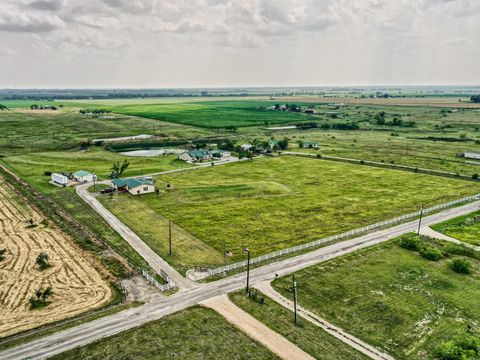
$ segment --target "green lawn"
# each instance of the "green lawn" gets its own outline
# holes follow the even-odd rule
[[[147,195],[128,202],[121,198],[114,202],[107,200],[103,203],[149,243],[167,243],[165,232],[156,226],[158,216],[165,216],[213,248],[221,255],[225,245],[226,249],[235,252],[229,262],[243,259],[242,246],[249,246],[254,256],[306,242],[418,210],[421,204],[428,206],[479,192],[480,184],[465,181],[405,172],[303,158],[282,157],[259,159],[252,161],[207,168],[181,173],[164,175],[157,178],[157,186],[166,192],[160,195]],[[223,261],[223,256],[215,263],[220,266]],[[166,184],[172,184],[171,190],[166,190]],[[189,263],[194,263],[196,258],[191,256]]]
[[[480,211],[478,211],[470,214],[455,218],[445,222],[432,226],[433,229],[437,231],[462,241],[475,245],[480,245]]]
[[[369,359],[357,351],[324,331],[320,328],[305,320],[300,318],[297,327],[293,321],[293,312],[278,304],[258,291],[258,298],[262,297],[266,300],[262,305],[259,302],[245,296],[245,290],[229,294],[230,300],[238,306],[263,323],[274,331],[280,334],[306,352],[315,358],[328,360],[347,359],[351,360],[358,359]]]
[[[227,359],[231,360],[250,359],[277,359],[277,356],[230,324],[222,317],[212,310],[200,307],[193,307],[139,327],[76,349],[60,354],[51,358],[56,360],[79,359],[101,359],[106,360],[113,359],[137,360],[150,359]]]
[[[361,251],[299,271],[295,275],[298,286],[299,304],[368,343],[384,350],[398,359],[424,359],[433,358],[437,346],[459,334],[464,334],[468,324],[478,329],[480,322],[480,310],[478,303],[480,292],[480,261],[472,258],[467,259],[473,264],[472,274],[468,275],[457,274],[449,268],[450,259],[461,257],[451,255],[447,258],[436,262],[424,259],[418,253],[401,248],[393,241]],[[284,277],[273,282],[274,287],[285,296],[290,297],[291,277]]]

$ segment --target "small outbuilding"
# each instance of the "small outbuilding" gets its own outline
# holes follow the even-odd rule
[[[119,178],[117,179],[113,179],[112,182],[113,187],[120,191],[127,191],[133,195],[137,195],[151,193],[155,192],[155,187],[152,180],[145,178],[141,178],[125,179]]]
[[[88,182],[92,182],[95,180],[96,176],[96,175],[87,171],[83,170],[80,170],[73,173],[73,175],[74,180],[75,180],[82,183]]]
[[[464,152],[463,154],[463,158],[464,157],[468,159],[476,159],[476,160],[480,159],[480,153],[470,152]]]

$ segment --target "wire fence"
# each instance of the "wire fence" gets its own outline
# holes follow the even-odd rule
[[[354,236],[365,233],[391,225],[401,223],[406,220],[418,217],[422,214],[421,210],[416,212],[400,216],[395,218],[352,230],[339,234],[320,239],[304,244],[276,251],[254,258],[249,261],[251,265],[289,254],[299,252],[307,249],[314,248],[326,243],[348,238]],[[229,272],[233,270],[247,266],[247,260],[246,260],[209,270],[203,274],[196,275],[196,281],[209,277]],[[474,195],[455,200],[428,208],[423,209],[423,216],[424,215],[462,203],[480,199],[480,194]]]
[[[142,276],[150,282],[151,284],[159,289],[163,292],[172,289],[176,287],[176,286],[175,282],[167,277],[164,279],[168,282],[165,284],[161,284],[153,277],[147,272],[143,270],[142,271]]]

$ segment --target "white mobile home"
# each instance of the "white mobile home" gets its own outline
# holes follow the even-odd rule
[[[480,159],[480,153],[470,152],[464,152],[463,155],[465,158],[472,159]]]
[[[64,175],[56,173],[52,173],[51,176],[51,180],[52,182],[62,186],[65,187],[68,185],[68,177]]]

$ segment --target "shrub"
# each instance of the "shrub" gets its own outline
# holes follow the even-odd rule
[[[452,270],[458,273],[463,274],[470,274],[471,270],[471,263],[468,261],[464,259],[453,259],[455,260],[451,261],[449,265]]]
[[[52,172],[50,171],[45,171],[44,174],[46,176],[51,176],[52,174]]]
[[[418,251],[420,248],[420,241],[417,236],[416,234],[409,234],[404,236],[400,239],[400,241],[399,246],[406,249],[414,251]]]
[[[479,179],[479,175],[480,174],[476,173],[472,175],[472,179],[474,180],[478,180]]]
[[[438,346],[435,352],[436,358],[442,360],[455,360],[478,359],[480,355],[480,339],[472,334],[467,334],[463,336],[459,336],[449,341],[445,342]]]
[[[437,261],[441,259],[443,256],[442,252],[438,249],[432,246],[426,246],[419,251],[420,255],[426,259],[433,261]]]
[[[0,261],[3,261],[5,257],[6,249],[0,249]]]

